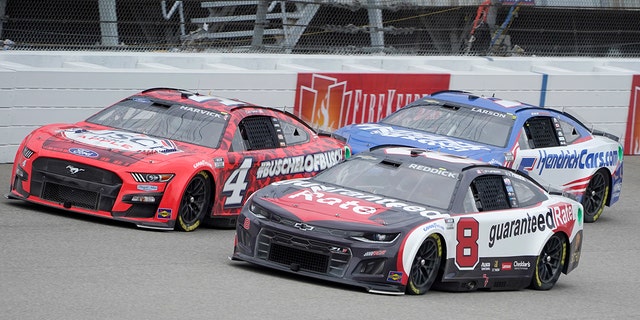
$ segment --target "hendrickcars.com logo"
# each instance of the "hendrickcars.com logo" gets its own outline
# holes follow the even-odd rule
[[[538,151],[540,161],[537,161],[537,158],[523,158],[518,169],[520,170],[531,171],[535,169],[539,170],[537,174],[542,174],[544,169],[585,169],[598,168],[604,166],[614,166],[618,163],[619,155],[617,151],[588,152],[587,148],[580,150],[561,150],[557,153],[553,153],[542,150]]]

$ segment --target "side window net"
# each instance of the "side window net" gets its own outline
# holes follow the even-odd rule
[[[242,136],[245,141],[247,151],[248,150],[254,150],[278,148],[279,144],[274,126],[270,117],[255,116],[245,118],[240,124],[240,129]]]
[[[547,117],[535,117],[527,120],[525,127],[527,131],[528,135],[533,143],[532,148],[543,148],[559,146],[559,142],[557,136],[556,129],[553,123],[551,118]]]
[[[497,175],[488,175],[486,176],[482,176],[475,179],[472,184],[472,188],[476,202],[476,206],[479,211],[486,211],[507,209],[510,208],[509,202],[505,190],[502,177]]]

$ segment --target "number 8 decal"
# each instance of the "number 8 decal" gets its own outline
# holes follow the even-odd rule
[[[477,240],[479,239],[479,223],[475,218],[467,217],[459,218],[457,225],[457,232],[456,237],[457,241],[456,250],[456,263],[459,268],[474,268],[479,259],[478,246]]]

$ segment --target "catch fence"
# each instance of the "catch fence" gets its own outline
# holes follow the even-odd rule
[[[60,50],[226,52],[365,55],[370,54],[402,55],[561,56],[610,57],[640,57],[640,3],[636,0],[598,1],[590,0],[323,0],[260,1],[242,0],[229,1],[113,0],[80,1],[76,0],[0,0],[0,40],[5,50]]]

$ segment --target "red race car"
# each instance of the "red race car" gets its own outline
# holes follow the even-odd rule
[[[36,129],[21,142],[14,160],[10,192],[7,197],[81,213],[134,223],[139,227],[155,229],[193,231],[204,223],[216,226],[233,227],[242,205],[253,192],[277,180],[309,177],[349,157],[350,149],[344,142],[314,130],[295,116],[282,110],[250,104],[245,102],[169,88],[155,88],[146,90],[118,102],[83,121],[72,124],[51,124]]]

